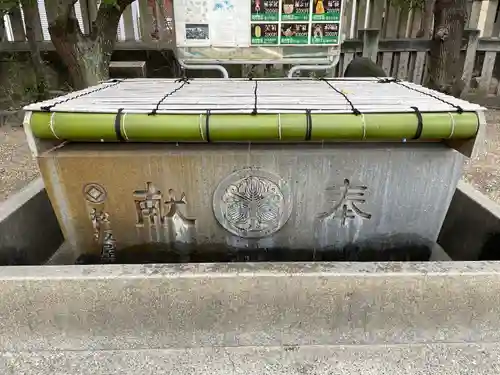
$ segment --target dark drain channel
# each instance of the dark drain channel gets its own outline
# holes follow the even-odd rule
[[[328,249],[319,251],[312,249],[292,249],[282,248],[264,249],[260,248],[252,249],[236,249],[219,246],[188,248],[179,247],[171,248],[161,244],[148,244],[117,250],[114,259],[107,258],[103,261],[102,257],[98,254],[83,254],[77,260],[76,264],[107,264],[111,263],[124,264],[171,263],[201,263],[224,262],[304,262],[317,261],[340,262],[346,261],[367,262],[396,261],[427,261],[431,258],[432,247],[427,245],[414,245],[394,246],[382,248],[371,247],[361,247],[357,245],[350,245],[340,249]]]

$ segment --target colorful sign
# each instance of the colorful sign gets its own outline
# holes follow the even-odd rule
[[[217,48],[221,47],[240,48],[263,45],[268,46],[299,46],[314,45],[319,46],[338,45],[340,41],[340,31],[342,7],[342,0],[207,0],[199,3],[199,0],[179,0],[174,2],[174,9],[177,46],[181,48],[186,47],[196,47]]]
[[[283,46],[302,45],[339,45],[339,38],[342,0],[251,0],[251,45],[279,45]],[[266,21],[265,24],[254,21]]]
[[[312,21],[333,21],[338,22],[340,21],[341,7],[341,0],[314,0],[313,8]]]
[[[277,23],[273,24],[252,24],[251,33],[251,45],[274,45],[278,44],[279,40],[279,28],[278,30],[279,25]]]
[[[309,44],[309,23],[282,23],[281,25],[280,44],[285,45]]]
[[[279,17],[280,1],[278,0],[251,0],[251,21],[278,21]]]
[[[339,23],[316,23],[311,25],[312,29],[311,41],[310,44],[338,44]]]
[[[281,13],[281,21],[309,21],[310,17],[310,7],[311,3],[310,0],[282,0]]]

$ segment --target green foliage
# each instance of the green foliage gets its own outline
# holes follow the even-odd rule
[[[115,7],[120,10],[117,0],[102,0],[101,2],[101,6]]]
[[[2,15],[9,12],[11,9],[17,6],[18,6],[19,2],[14,0],[0,0],[0,14]]]

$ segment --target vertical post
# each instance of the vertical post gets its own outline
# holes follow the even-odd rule
[[[406,37],[406,33],[409,14],[409,9],[399,7],[398,11],[397,30],[396,38],[404,38]]]
[[[469,29],[465,31],[468,33],[468,42],[466,51],[466,55],[464,65],[462,79],[465,83],[464,92],[465,94],[470,88],[470,84],[472,77],[476,59],[476,53],[479,41],[480,30],[476,29]]]
[[[483,2],[482,0],[474,0],[473,4],[472,5],[468,20],[468,27],[472,29],[478,29],[479,17],[480,17],[481,9]]]
[[[407,19],[405,31],[404,36],[406,38],[411,38],[412,34],[413,25],[415,16],[415,9],[413,8],[412,7],[409,11]]]
[[[496,58],[496,52],[486,52],[484,58],[479,86],[480,91],[485,94],[489,93],[490,89],[491,81]]]
[[[391,76],[391,70],[392,66],[393,54],[392,52],[384,52],[382,55],[382,68],[388,76]]]
[[[384,39],[392,39],[396,38],[397,34],[397,29],[400,16],[400,12],[399,11],[395,6],[390,3],[389,2],[389,7],[386,11],[386,18],[387,16],[386,24],[386,28],[385,30],[386,34],[384,35]]]
[[[381,30],[382,28],[382,24],[383,16],[385,11],[386,1],[382,0],[371,0],[369,4],[370,6],[370,18],[368,26],[370,28],[375,28]]]
[[[7,35],[5,26],[5,22],[3,17],[0,17],[0,42],[4,42],[7,41]]]
[[[423,84],[424,69],[427,57],[427,51],[423,52],[417,52],[416,54],[415,63],[413,71],[413,75],[412,82],[416,83],[417,84]]]
[[[89,18],[88,5],[88,1],[90,0],[79,0],[83,24],[83,33],[87,35],[88,34],[90,33],[91,29],[91,22]]]
[[[134,27],[134,21],[132,11],[132,4],[130,4],[124,11],[122,16],[123,18],[123,23],[125,36],[125,40],[127,41],[131,40],[135,40]]]
[[[483,1],[479,15],[478,28],[480,31],[480,37],[490,37],[492,36],[495,17],[498,4],[498,0],[491,0],[489,1]],[[483,93],[487,94],[490,90],[491,81],[496,58],[496,52],[489,51],[485,53],[481,74],[481,78],[479,84],[479,90]]]
[[[352,15],[353,11],[352,6],[353,0],[346,0],[344,4],[344,12],[342,16],[342,25],[343,29],[342,33],[345,39],[350,39],[350,33],[349,31],[351,27],[352,21]]]
[[[479,14],[478,25],[478,29],[481,30],[480,37],[488,37],[492,35],[497,6],[498,6],[498,0],[489,0],[487,1],[483,1],[481,7]]]
[[[140,27],[141,39],[144,43],[152,40],[151,34],[152,30],[153,15],[151,10],[148,4],[148,0],[139,0],[139,13]]]
[[[363,42],[363,51],[362,56],[370,59],[376,63],[377,58],[379,38],[380,33],[378,29],[363,29],[365,30],[360,30],[359,35],[360,33],[360,38]]]
[[[33,32],[35,41],[39,42],[44,40],[42,27],[40,14],[38,5],[37,3],[31,8],[33,20],[31,27],[33,28]],[[26,19],[26,14],[25,17]]]
[[[83,24],[83,32],[86,34],[90,34],[92,27],[93,22],[96,20],[97,16],[98,8],[96,0],[79,0],[80,8]]]
[[[397,78],[399,79],[406,80],[408,79],[408,68],[410,56],[410,52],[400,52],[400,56],[398,64]]]
[[[357,9],[359,5],[357,1],[358,0],[352,0],[352,9],[350,23],[350,30],[348,39],[353,39],[355,38],[355,34],[357,21]]]
[[[24,41],[26,40],[26,36],[24,27],[24,23],[22,18],[21,9],[19,5],[15,7],[9,12],[9,16],[11,24],[13,35],[14,42],[15,41]]]
[[[367,0],[357,0],[356,19],[356,28],[358,35],[360,30],[362,30],[366,28],[364,25],[365,18],[367,6]]]

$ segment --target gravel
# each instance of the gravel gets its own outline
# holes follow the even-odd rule
[[[486,112],[487,128],[484,143],[479,145],[478,154],[472,159],[467,159],[465,162],[463,179],[471,184],[477,189],[495,201],[500,203],[500,110],[493,110],[491,109]]]
[[[25,139],[25,134],[22,127],[8,125],[0,127],[0,201],[4,200],[39,176],[39,171],[36,162],[33,158]]]

